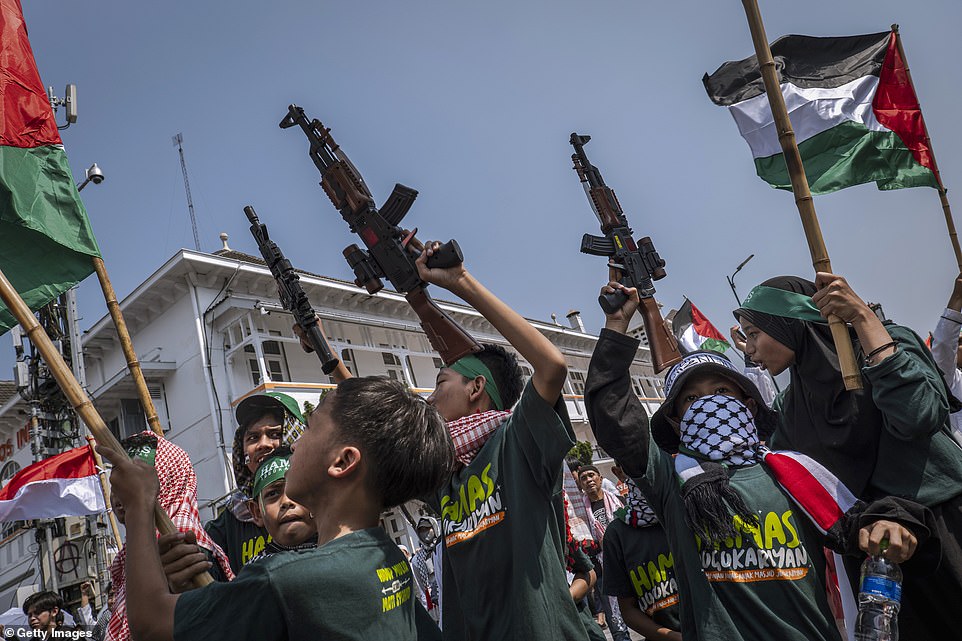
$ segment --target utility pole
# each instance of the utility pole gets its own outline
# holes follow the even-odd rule
[[[195,249],[200,252],[200,243],[194,208],[191,193],[182,142],[183,138],[182,133],[178,133],[173,138],[173,144],[178,147],[179,154],[183,175],[189,211],[192,227]]]

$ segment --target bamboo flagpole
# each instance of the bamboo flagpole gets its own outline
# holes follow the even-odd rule
[[[116,294],[108,275],[103,260],[99,257],[93,257],[93,265],[102,289],[109,313],[116,329],[124,356],[135,385],[136,390],[150,429],[159,436],[163,436],[164,432],[148,390],[142,369],[133,346]]]
[[[94,458],[102,491],[107,509],[108,519],[117,548],[119,549],[121,545],[121,538],[115,514],[112,508],[108,480],[107,482],[106,472],[102,458],[96,450],[96,441],[93,436],[87,435],[88,446]]]
[[[104,421],[52,342],[19,294],[0,269],[0,297],[31,341],[37,348],[66,397],[99,444],[126,457],[126,453],[120,443],[109,430]],[[162,508],[155,501],[154,513],[155,525],[162,535],[178,532],[170,518]],[[209,573],[204,573],[194,578],[194,583],[198,588],[214,582]]]
[[[938,186],[938,190],[950,240],[952,245],[960,272],[962,274],[962,254],[949,202],[947,198],[947,191],[943,183],[925,121],[921,119],[925,138],[924,141],[929,150],[936,179]],[[914,95],[918,97],[904,51],[899,31],[899,24],[893,24],[891,28],[895,35],[898,54],[904,66],[906,77]],[[919,104],[919,111],[921,114],[921,108]]]
[[[778,133],[778,137],[786,162],[797,207],[809,247],[814,268],[818,272],[832,272],[831,264],[817,217],[806,174],[795,139],[794,133],[780,88],[777,72],[756,0],[742,0],[748,21],[759,66]],[[854,350],[846,324],[838,316],[830,315],[828,321],[832,334],[846,390],[862,389],[861,374],[855,359]]]

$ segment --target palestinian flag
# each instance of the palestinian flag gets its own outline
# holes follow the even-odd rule
[[[783,94],[812,194],[823,194],[859,184],[875,181],[880,190],[922,186],[941,187],[919,104],[899,49],[895,31],[864,35],[828,38],[788,35],[771,44]],[[776,188],[792,189],[756,56],[741,61],[724,63],[715,73],[702,78],[710,98],[717,104],[728,107],[752,151],[758,176]]]
[[[20,470],[0,491],[0,522],[88,515],[104,512],[106,507],[92,451],[86,446],[68,451],[40,461]]]
[[[39,309],[93,272],[92,258],[100,253],[73,179],[47,94],[41,81],[30,46],[19,0],[0,0],[0,41],[4,50],[0,60],[0,102],[2,125],[0,132],[0,268],[31,309]],[[16,324],[6,306],[0,301],[0,335]]]
[[[681,348],[687,353],[704,349],[723,353],[731,347],[726,339],[687,298],[680,309],[672,319],[672,330]]]

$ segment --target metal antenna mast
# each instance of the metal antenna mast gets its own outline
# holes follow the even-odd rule
[[[192,228],[195,247],[197,251],[201,251],[196,218],[190,188],[184,153],[182,144],[183,140],[182,133],[178,133],[173,138],[173,142],[178,148],[185,186],[190,217]]]

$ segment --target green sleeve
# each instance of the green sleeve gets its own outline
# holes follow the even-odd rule
[[[568,419],[563,398],[559,398],[558,402],[553,406],[544,400],[529,381],[505,428],[506,446],[518,448],[526,462],[535,481],[544,491],[553,492],[565,456],[575,444],[574,432]]]
[[[246,566],[233,582],[214,584],[182,594],[177,600],[174,617],[174,641],[205,641],[209,639],[257,639],[261,641],[282,641],[288,638],[288,629],[282,605],[263,563],[257,563]]]
[[[948,394],[942,377],[929,352],[916,334],[907,328],[892,324],[886,324],[886,329],[899,346],[896,353],[873,366],[862,368],[863,375],[871,383],[873,401],[883,415],[885,429],[896,438],[903,440],[911,440],[930,436],[946,425],[949,412]]]

